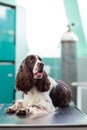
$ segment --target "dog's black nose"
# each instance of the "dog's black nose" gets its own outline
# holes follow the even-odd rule
[[[38,65],[40,68],[43,68],[44,64],[43,62],[39,62]]]

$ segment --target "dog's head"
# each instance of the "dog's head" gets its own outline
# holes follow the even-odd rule
[[[44,63],[43,63],[41,58],[39,56],[35,55],[30,55],[26,58],[26,62],[27,66],[31,72],[33,76],[34,79],[39,79],[43,77],[44,71]]]
[[[22,91],[26,91],[26,92],[30,90],[33,86],[36,86],[39,91],[47,91],[49,88],[50,83],[48,79],[48,77],[45,71],[44,70],[44,64],[41,58],[37,55],[30,55],[26,57],[23,61],[19,69],[18,73],[16,77],[16,86],[18,89]]]

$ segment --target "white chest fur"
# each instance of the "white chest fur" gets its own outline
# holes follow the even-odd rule
[[[49,96],[49,91],[47,92],[43,92],[43,93],[38,91],[34,86],[32,89],[33,90],[31,90],[25,95],[24,96],[24,103],[26,107],[28,103],[28,106],[34,106],[32,105],[38,106],[42,106],[48,110],[49,111],[55,110],[54,109],[54,107],[51,100]]]

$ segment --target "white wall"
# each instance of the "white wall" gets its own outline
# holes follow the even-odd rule
[[[16,42],[16,46],[14,47],[16,47],[15,51],[15,55],[16,59],[15,58],[16,64],[16,69],[15,70],[17,74],[17,72],[19,67],[21,63],[26,56],[27,54],[28,48],[26,40],[26,31],[25,26],[26,28],[25,24],[26,26],[25,20],[26,22],[25,17],[25,9],[20,7],[16,7],[16,40],[15,38]]]
[[[68,24],[67,19],[65,12],[63,0],[16,0],[17,4],[22,6],[26,8],[26,29],[27,35],[26,33],[27,39],[27,41],[30,52],[33,53],[39,54],[40,56],[47,57],[60,57],[60,40],[61,36],[66,30],[67,29],[66,26]]]
[[[87,2],[86,0],[79,0],[81,1],[77,0],[79,9],[82,22],[83,27],[85,34],[84,32],[86,40],[87,42],[87,6],[86,2]]]

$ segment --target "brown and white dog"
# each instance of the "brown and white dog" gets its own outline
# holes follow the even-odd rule
[[[35,55],[30,55],[26,57],[21,64],[18,72],[16,78],[16,88],[24,93],[23,98],[23,100],[19,100],[15,101],[15,102],[12,106],[8,107],[6,111],[8,114],[11,113],[15,113],[18,115],[30,115],[34,116],[34,115],[38,116],[46,114],[50,112],[55,111],[55,108],[60,107],[62,108],[65,107],[69,106],[69,104],[71,100],[71,91],[69,87],[63,82],[59,80],[57,81],[56,81],[50,77],[48,75],[45,71],[44,68],[44,64],[39,56]]]

